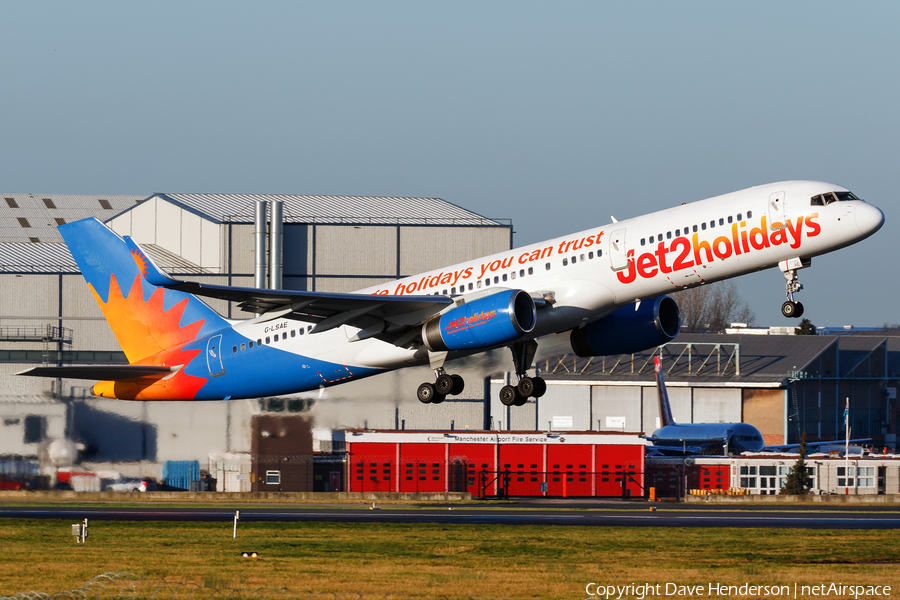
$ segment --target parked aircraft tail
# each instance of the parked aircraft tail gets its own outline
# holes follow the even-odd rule
[[[197,297],[177,290],[165,289],[158,285],[161,274],[146,254],[134,243],[129,244],[93,217],[60,226],[59,230],[112,330],[130,363],[135,363],[158,353],[196,339],[212,331],[228,326],[228,322]]]
[[[656,376],[658,392],[660,420],[660,427],[676,424],[672,414],[669,400],[662,371],[661,359],[656,355],[654,358],[654,368]]]

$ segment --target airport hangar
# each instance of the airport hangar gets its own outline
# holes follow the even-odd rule
[[[196,461],[218,481],[218,490],[272,489],[260,473],[280,470],[265,467],[292,457],[307,465],[292,477],[272,477],[280,489],[311,487],[308,454],[336,450],[335,462],[345,463],[346,430],[494,430],[536,432],[633,432],[652,432],[657,424],[656,392],[647,360],[650,354],[582,359],[571,354],[544,358],[537,365],[550,386],[547,395],[520,408],[500,405],[496,393],[511,374],[484,376],[482,385],[468,374],[465,394],[438,405],[423,406],[414,399],[414,389],[428,370],[416,369],[381,376],[328,390],[322,403],[317,392],[296,397],[222,402],[127,402],[92,398],[89,381],[25,379],[12,374],[35,364],[83,364],[126,361],[55,228],[62,223],[94,215],[119,233],[133,236],[162,268],[177,276],[230,285],[252,286],[256,270],[253,216],[256,201],[283,202],[284,288],[343,292],[511,248],[512,223],[488,219],[438,199],[200,194],[156,194],[152,196],[77,196],[5,194],[0,219],[0,433],[0,455],[42,456],[47,469],[49,441],[73,438],[84,445],[83,459],[96,467],[108,466],[130,475],[159,477],[167,461]],[[802,427],[811,439],[838,437],[844,396],[852,397],[855,437],[873,437],[875,445],[895,445],[897,417],[891,390],[896,390],[897,352],[892,337],[722,336],[683,336],[662,350],[670,364],[670,392],[678,422],[746,421],[759,427],[770,444],[796,442]],[[487,359],[497,375],[511,362],[499,350]],[[243,317],[226,302],[210,304],[228,317]],[[374,389],[390,397],[370,401]],[[341,487],[351,482],[344,472]]]

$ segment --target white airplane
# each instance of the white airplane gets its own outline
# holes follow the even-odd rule
[[[812,257],[850,245],[875,233],[884,223],[883,213],[842,187],[823,182],[795,181],[764,185],[610,224],[346,294],[227,287],[175,280],[159,270],[131,238],[121,238],[93,218],[58,227],[128,359],[130,365],[35,367],[19,374],[101,380],[92,389],[100,397],[141,400],[227,400],[294,393],[324,387],[412,365],[431,365],[436,379],[419,385],[417,396],[423,403],[437,403],[464,390],[463,378],[444,370],[447,360],[505,346],[511,348],[518,384],[502,387],[500,399],[505,405],[521,405],[547,390],[542,378],[528,376],[540,336],[570,331],[571,348],[580,356],[631,353],[672,341],[681,329],[678,305],[666,293],[778,266],[785,275],[787,301],[781,306],[784,316],[799,317],[803,306],[793,298],[800,288],[797,271],[810,266]],[[197,297],[225,299],[261,316],[241,321],[224,319]]]

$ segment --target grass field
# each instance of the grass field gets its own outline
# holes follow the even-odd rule
[[[836,531],[739,529],[605,528],[481,525],[477,526],[291,523],[241,523],[235,541],[231,523],[91,522],[89,539],[84,545],[73,542],[70,525],[74,521],[0,520],[0,596],[29,592],[53,593],[80,588],[95,576],[108,572],[133,574],[136,587],[132,597],[279,597],[255,590],[289,590],[300,597],[331,598],[584,598],[587,582],[620,585],[638,583],[795,585],[843,584],[890,585],[900,594],[900,545],[895,531]],[[244,549],[259,552],[257,560],[240,557]]]

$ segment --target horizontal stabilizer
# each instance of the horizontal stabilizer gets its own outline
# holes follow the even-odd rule
[[[96,366],[67,366],[45,367],[33,367],[17,373],[15,375],[42,377],[80,379],[103,381],[111,381],[163,375],[177,371],[181,367],[126,365],[100,365]]]

